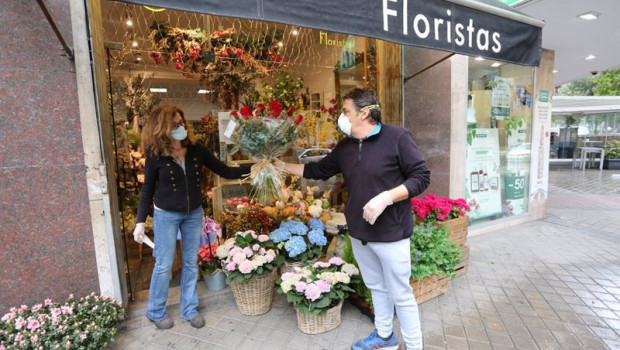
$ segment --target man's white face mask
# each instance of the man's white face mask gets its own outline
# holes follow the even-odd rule
[[[340,130],[348,136],[351,136],[352,123],[351,122],[349,117],[348,117],[343,113],[341,113],[338,119],[338,126]],[[371,105],[365,107],[354,113],[356,115],[366,110],[370,111],[370,110],[378,108],[380,108],[379,105]]]

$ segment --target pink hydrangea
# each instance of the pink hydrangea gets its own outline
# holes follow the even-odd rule
[[[320,280],[318,280],[314,282],[321,292],[322,293],[329,293],[331,289],[330,285],[325,282],[326,281]]]
[[[323,268],[328,268],[332,265],[329,263],[327,263],[319,261],[315,263],[314,262],[313,267],[314,269]]]
[[[331,264],[338,266],[340,266],[344,264],[345,263],[343,259],[339,257],[333,257],[327,261]]]
[[[254,244],[252,248],[253,251],[258,252],[260,248],[261,247],[257,244]]]
[[[248,258],[252,256],[254,253],[252,249],[248,247],[244,247],[246,248],[243,248],[243,252]]]
[[[238,247],[235,247],[231,249],[228,254],[229,256],[233,256],[238,253],[242,252],[242,248]]]
[[[305,291],[305,295],[308,300],[313,301],[314,301],[320,298],[321,294],[321,292],[319,288],[316,284],[312,283],[308,284]]]
[[[261,255],[265,255],[266,254],[266,250],[264,248],[260,248],[259,250],[259,254]]]
[[[243,252],[237,252],[233,257],[232,261],[237,264],[239,264],[247,259],[247,257],[245,253]]]
[[[251,261],[245,260],[246,261],[242,261],[239,265],[239,271],[244,274],[247,274],[253,271],[253,265]]]
[[[267,235],[261,234],[263,235],[259,235],[258,238],[259,242],[265,242],[269,240],[269,236]]]
[[[282,275],[282,280],[285,280],[290,279],[295,277],[295,274],[291,272],[287,272],[283,274]]]
[[[271,263],[274,259],[274,256],[270,255],[265,255],[265,260],[266,258],[267,263]]]
[[[231,262],[226,265],[226,270],[229,271],[234,271],[236,268],[236,264],[233,262]]]
[[[300,281],[299,281],[294,284],[295,288],[296,291],[301,293],[305,291],[307,287],[307,283]]]

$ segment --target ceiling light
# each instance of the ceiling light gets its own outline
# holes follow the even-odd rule
[[[299,30],[297,29],[293,29],[291,32],[292,35],[297,36],[299,34]]]
[[[132,43],[132,47],[138,47],[138,42],[137,41],[133,41]]]
[[[166,93],[167,92],[167,88],[149,88],[150,92],[162,93]]]
[[[554,69],[553,72],[554,74],[559,72],[559,71]]]
[[[141,62],[142,60],[142,58],[141,57],[137,57],[136,60],[136,62]]]
[[[278,41],[278,46],[281,47],[283,47],[283,43],[281,40],[279,43]]]
[[[596,56],[592,54],[588,55],[586,58],[585,56],[585,60],[591,60],[596,58]]]
[[[492,64],[491,63],[491,67],[496,67],[494,68],[501,66],[502,64],[503,63],[496,62]]]
[[[199,94],[205,94],[210,93],[213,91],[204,89],[200,89],[196,92]]]
[[[485,59],[483,57],[479,56],[474,59],[477,61],[482,61]]]
[[[598,19],[598,17],[602,14],[592,11],[588,11],[590,12],[587,12],[578,16],[580,18],[586,20],[593,20]]]
[[[126,22],[126,25],[129,26],[133,26],[133,20],[132,22],[131,18],[128,18]]]

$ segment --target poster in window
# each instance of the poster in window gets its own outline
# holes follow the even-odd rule
[[[469,215],[471,219],[477,219],[494,216],[502,213],[501,192],[499,142],[498,129],[479,128],[470,130],[470,137],[468,137],[467,158],[466,187],[465,196],[466,200],[471,207],[471,211]]]

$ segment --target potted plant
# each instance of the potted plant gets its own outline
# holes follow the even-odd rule
[[[466,212],[470,211],[470,207],[463,198],[454,199],[443,197],[438,197],[431,193],[420,199],[416,198],[412,198],[411,202],[413,211],[417,221],[421,221],[425,223],[430,223],[445,224],[446,229],[451,233],[450,239],[461,245],[466,242],[468,222]]]
[[[63,303],[54,303],[50,299],[46,299],[43,304],[37,304],[31,307],[24,305],[18,308],[13,307],[2,318],[0,322],[0,349],[106,349],[116,334],[118,324],[124,319],[124,309],[110,297],[100,296],[93,293],[77,300],[71,294],[68,300]]]
[[[220,259],[216,253],[218,246],[219,246],[217,242],[207,243],[200,248],[198,255],[198,264],[204,278],[208,290],[217,291],[224,289],[226,286],[226,275],[222,272]]]
[[[312,264],[318,260],[322,253],[322,248],[327,245],[327,239],[324,234],[325,228],[322,222],[316,219],[310,219],[307,226],[301,222],[291,220],[282,222],[279,228],[273,231],[269,236],[272,241],[277,244],[279,249],[283,252],[285,258],[284,264],[281,268],[281,273],[292,272],[295,267],[302,267],[308,263]]]
[[[353,290],[351,285],[358,283],[359,270],[353,265],[347,263],[339,257],[333,257],[327,262],[317,262],[312,265],[308,265],[302,268],[296,267],[293,272],[286,272],[277,282],[279,286],[278,291],[286,295],[288,302],[292,303],[296,310],[299,330],[308,334],[316,334],[326,332],[335,328],[341,323],[341,310],[343,299],[347,298]]]
[[[277,267],[282,264],[284,257],[278,253],[275,243],[266,235],[257,235],[254,231],[238,232],[234,237],[227,240],[223,245],[219,246],[216,252],[221,261],[221,265],[227,276],[226,281],[231,287],[239,311],[245,315],[258,315],[266,313],[271,308],[274,284],[277,277]]]
[[[425,223],[423,224],[415,225],[413,234],[410,239],[411,245],[411,254],[412,278],[410,282],[417,302],[422,303],[446,292],[448,287],[448,279],[456,277],[455,268],[460,262],[462,255],[459,246],[448,238],[450,234],[443,226],[437,226],[433,223]]]
[[[613,140],[607,142],[605,146],[605,152],[604,169],[616,170],[620,170],[620,140]]]

